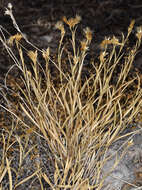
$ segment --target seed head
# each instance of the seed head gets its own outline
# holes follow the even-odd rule
[[[45,60],[49,59],[50,49],[48,47],[45,51],[44,49],[42,55]]]
[[[100,45],[102,49],[108,45],[111,44],[111,40],[110,37],[106,38],[105,36],[105,38],[101,43]]]
[[[13,6],[12,5],[11,3],[8,3],[8,8],[11,10]]]
[[[114,36],[113,37],[111,40],[111,43],[114,45],[121,45],[123,44],[119,42],[119,39]]]
[[[8,7],[7,5],[8,9],[7,7],[6,10],[4,14],[7,15],[11,15],[12,13],[12,7],[13,7],[11,3],[8,3]]]
[[[37,60],[37,49],[34,53],[34,51],[30,51],[29,50],[28,55],[33,62],[35,64]]]
[[[104,51],[100,53],[100,57],[98,58],[100,58],[100,62],[102,62],[103,63],[106,59],[106,55],[109,54],[105,51]]]
[[[128,32],[129,34],[132,30],[134,26],[135,22],[135,20],[132,20],[128,28]]]
[[[8,39],[8,43],[9,45],[13,45],[14,40],[15,41],[19,42],[22,38],[22,35],[18,33],[17,34],[12,36]]]
[[[142,37],[142,26],[138,26],[140,27],[137,27],[137,31],[136,36],[140,41]]]
[[[101,46],[100,44],[101,48],[107,47],[106,46],[111,44],[116,45],[122,45],[122,43],[120,43],[118,39],[114,36],[113,36],[112,40],[110,37],[106,38],[102,41]]]
[[[67,19],[64,15],[63,20],[67,25],[69,25],[70,28],[72,28],[76,25],[81,21],[81,17],[78,15],[75,16],[77,17],[68,19]]]
[[[85,38],[84,40],[83,40],[79,43],[81,43],[81,51],[87,51],[88,50],[87,41]]]
[[[61,35],[64,35],[65,33],[65,31],[64,26],[62,21],[58,21],[55,26],[55,28],[59,29],[61,31]]]
[[[84,30],[84,31],[86,38],[89,42],[90,43],[92,39],[92,32],[89,27],[86,27]]]

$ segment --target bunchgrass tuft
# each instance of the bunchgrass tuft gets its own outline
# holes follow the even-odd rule
[[[1,40],[8,53],[12,58],[20,71],[20,79],[16,81],[14,93],[18,101],[16,106],[7,98],[7,105],[0,105],[4,109],[11,115],[14,121],[18,121],[17,126],[18,130],[25,131],[25,136],[33,135],[47,142],[49,151],[47,150],[54,165],[52,176],[44,171],[40,163],[33,173],[18,183],[12,181],[12,175],[11,160],[8,159],[5,147],[5,138],[2,134],[4,155],[1,160],[0,180],[1,184],[4,177],[7,172],[9,179],[9,189],[16,188],[36,175],[38,179],[42,190],[43,189],[42,178],[49,185],[51,189],[71,189],[73,190],[102,189],[105,178],[117,165],[122,158],[117,158],[117,151],[116,154],[116,161],[114,167],[109,170],[107,175],[102,177],[101,171],[107,161],[111,157],[106,154],[113,142],[120,138],[120,133],[137,117],[142,105],[141,81],[138,74],[131,75],[132,65],[136,54],[141,42],[141,27],[137,31],[137,39],[136,43],[133,47],[127,48],[125,47],[134,26],[134,21],[132,21],[129,27],[127,36],[122,35],[122,38],[118,40],[115,36],[111,38],[107,38],[100,44],[101,50],[97,60],[86,60],[86,56],[88,53],[93,34],[89,28],[84,29],[84,39],[77,45],[76,40],[77,26],[81,19],[78,15],[74,18],[68,19],[64,17],[62,22],[58,22],[55,27],[61,31],[61,37],[59,42],[57,54],[55,60],[51,59],[50,48],[44,50],[40,50],[34,46],[35,50],[29,51],[23,48],[21,40],[25,39],[28,44],[29,42],[19,29],[13,16],[12,9],[7,9],[6,14],[10,15],[15,25],[18,30],[18,34],[10,37],[7,41],[1,36]],[[15,142],[19,143],[19,172],[22,162],[31,151],[33,147],[25,154],[22,142],[22,137],[14,136]],[[67,50],[64,40],[66,32],[64,24],[67,24],[71,33],[71,39],[68,40],[72,49]],[[90,64],[92,71],[87,77],[83,71],[86,61]],[[123,151],[122,156],[130,145],[132,141],[128,141]],[[15,56],[12,50],[16,45],[19,57]],[[6,89],[8,89],[8,73],[6,76],[5,85]],[[9,146],[13,146],[14,142],[12,142]],[[39,153],[38,157],[43,157]],[[47,159],[47,165],[50,163]],[[51,67],[54,72],[51,71]]]

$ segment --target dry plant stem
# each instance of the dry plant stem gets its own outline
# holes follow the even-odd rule
[[[64,33],[61,33],[61,37],[58,50],[58,60],[59,68],[60,76],[61,84],[63,79],[61,66],[62,62],[62,54],[64,50],[64,46],[63,48],[62,45],[64,37]]]

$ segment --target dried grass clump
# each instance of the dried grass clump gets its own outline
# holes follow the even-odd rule
[[[116,37],[105,39],[101,44],[102,50],[97,62],[90,61],[90,64],[94,71],[88,78],[83,79],[82,71],[84,67],[84,63],[92,38],[92,32],[88,27],[84,31],[84,39],[80,42],[80,46],[76,46],[76,35],[77,25],[81,19],[78,15],[74,18],[68,19],[64,17],[62,22],[58,22],[56,26],[61,32],[61,37],[58,48],[57,58],[54,62],[50,57],[50,49],[44,50],[35,49],[35,51],[29,51],[26,53],[30,63],[30,69],[27,65],[25,55],[25,51],[20,42],[22,37],[28,42],[28,41],[18,29],[20,33],[10,38],[7,43],[1,36],[1,41],[14,61],[16,66],[21,70],[21,84],[17,84],[17,95],[19,99],[18,105],[19,115],[16,114],[17,112],[10,103],[7,107],[2,105],[1,106],[21,122],[24,127],[28,130],[32,127],[29,133],[33,133],[43,139],[48,143],[51,154],[54,161],[54,172],[52,180],[45,171],[44,173],[41,168],[33,174],[39,177],[40,185],[43,190],[41,179],[42,177],[52,189],[66,189],[79,190],[96,189],[98,190],[102,188],[105,177],[101,178],[101,170],[109,158],[107,156],[107,151],[110,145],[120,137],[119,135],[138,114],[142,104],[141,94],[140,79],[138,74],[131,78],[129,76],[134,59],[141,42],[141,29],[139,29],[136,35],[138,39],[133,47],[125,51],[125,46],[133,27],[131,22],[128,32],[128,35],[124,37],[123,34],[120,42]],[[63,42],[66,32],[64,27],[64,23],[68,25],[72,34],[70,41],[72,46],[72,50],[67,56],[68,61],[64,63],[63,56],[65,52],[65,47]],[[2,169],[1,181],[6,172],[8,172],[11,189],[12,185],[11,172],[10,166],[10,162],[5,156],[6,167]],[[58,74],[55,86],[50,70],[50,65],[53,65]],[[14,55],[9,45],[15,43],[19,54],[19,60]],[[45,62],[45,66],[38,60],[38,56],[42,54]],[[64,72],[63,64],[67,64],[69,69],[68,73]],[[116,166],[119,162],[116,151]],[[107,51],[110,44],[112,47],[111,52]],[[11,10],[7,9],[7,13],[13,14]],[[130,140],[125,148],[131,145]],[[5,85],[8,83],[5,80]],[[134,90],[130,91],[132,87]]]

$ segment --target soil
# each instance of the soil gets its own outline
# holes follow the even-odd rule
[[[129,43],[133,45],[135,38],[134,32],[136,31],[136,27],[142,25],[142,0],[74,0],[11,0],[1,0],[0,5],[0,25],[6,29],[8,33],[5,32],[6,37],[13,35],[17,33],[9,16],[4,15],[5,8],[9,2],[12,2],[13,8],[13,13],[16,19],[18,25],[21,30],[34,45],[41,49],[45,49],[50,46],[53,55],[57,50],[58,43],[60,39],[60,33],[55,29],[55,25],[57,21],[62,20],[63,15],[68,18],[73,17],[78,13],[82,18],[82,20],[78,27],[78,31],[77,38],[79,41],[82,37],[82,33],[80,31],[86,27],[89,27],[93,32],[93,38],[90,49],[90,56],[97,57],[100,50],[100,43],[107,35],[107,37],[115,35],[116,37],[120,38],[122,33],[127,35],[127,29],[129,24],[132,19],[135,19],[135,26],[132,33],[131,38]],[[107,180],[106,184],[113,181],[114,177],[115,178],[113,186],[107,186],[103,188],[104,190],[119,189],[130,189],[130,186],[125,187],[125,183],[121,181],[120,186],[115,181],[120,182],[119,176],[123,179],[123,174],[122,170],[127,171],[125,174],[125,180],[128,180],[135,185],[138,185],[134,182],[138,175],[136,169],[141,167],[134,168],[134,164],[130,163],[133,167],[129,169],[126,163],[127,155],[122,163],[126,168],[123,170],[123,166],[119,165],[115,173],[116,175],[118,170],[119,170],[118,174]],[[0,83],[3,83],[6,74],[8,70],[13,64],[13,62],[8,55],[7,51],[4,49],[2,44],[0,42]],[[141,47],[140,50],[136,57],[134,64],[134,69],[137,68],[142,74],[142,60]],[[27,159],[25,166],[30,169],[23,174],[29,176],[32,169],[30,171],[31,163],[30,159],[31,158]],[[134,150],[130,150],[130,156],[132,152],[138,153],[138,149],[141,151],[142,146],[140,141],[136,144],[140,147]],[[43,159],[46,159],[46,152],[42,144],[40,148],[42,149]],[[32,189],[32,187],[21,186],[20,189],[28,189]],[[129,163],[134,159],[132,158],[129,157]],[[113,163],[111,162],[109,166],[106,167],[106,170]],[[34,187],[35,190],[40,188],[37,184],[37,188]],[[142,164],[141,159],[139,166]],[[7,187],[5,184],[5,190]],[[120,144],[118,142],[117,146]],[[141,169],[140,174],[142,173]],[[37,183],[35,180],[35,184]],[[15,70],[14,73],[15,76]]]

